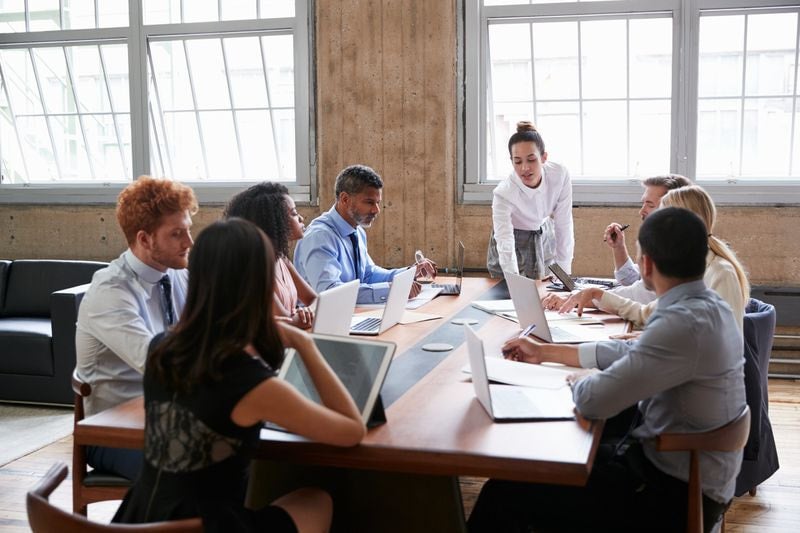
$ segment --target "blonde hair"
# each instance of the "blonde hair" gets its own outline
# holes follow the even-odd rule
[[[708,233],[708,241],[709,249],[716,255],[730,262],[734,267],[741,290],[745,304],[750,298],[750,285],[746,272],[733,251],[726,243],[713,234],[716,217],[716,209],[712,199],[701,186],[692,185],[670,190],[661,199],[661,206],[666,207],[670,206],[684,208],[697,214],[705,223]]]

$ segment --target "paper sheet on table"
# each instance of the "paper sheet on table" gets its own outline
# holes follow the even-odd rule
[[[420,294],[413,299],[409,299],[405,307],[405,309],[411,310],[416,309],[427,303],[437,296],[442,290],[442,288],[436,288],[429,286],[423,285]]]
[[[514,306],[511,299],[506,299],[504,300],[477,300],[472,302],[472,306],[481,310],[491,313],[499,314],[505,312],[514,312]]]
[[[497,357],[485,357],[488,380],[500,383],[544,389],[559,389],[567,386],[566,378],[570,373],[583,371],[582,369],[564,366],[539,365],[507,360]],[[465,365],[461,370],[466,373],[471,373],[470,365]]]
[[[442,315],[410,311],[406,310],[398,323],[403,325],[430,320],[441,319]],[[383,309],[374,309],[369,311],[358,313],[354,316],[361,318],[367,318],[371,317],[380,318],[383,316]]]
[[[577,324],[588,325],[593,324],[600,325],[604,324],[603,319],[599,317],[584,316],[580,317],[574,314],[560,314],[555,311],[545,311],[545,316],[548,323],[559,322],[562,324]],[[496,313],[501,317],[519,323],[516,311],[504,311]],[[608,318],[608,316],[604,316],[603,318]]]

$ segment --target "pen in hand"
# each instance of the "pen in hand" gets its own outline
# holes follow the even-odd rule
[[[618,232],[623,232],[630,227],[630,224],[624,224],[619,228]],[[616,240],[616,232],[611,234],[611,240],[615,242]],[[608,240],[604,238],[603,241],[605,242]]]
[[[530,335],[531,332],[536,328],[536,324],[532,324],[527,327],[519,334],[518,338],[524,338]]]

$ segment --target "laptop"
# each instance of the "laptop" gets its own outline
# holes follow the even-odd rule
[[[474,391],[479,402],[490,417],[497,422],[557,420],[568,420],[574,418],[574,404],[570,387],[561,387],[557,389],[526,387],[510,385],[490,385],[487,374],[484,347],[483,342],[468,324],[465,328]]]
[[[369,422],[379,401],[379,395],[397,345],[391,342],[311,333],[312,337],[323,357],[351,395],[360,413],[365,424]],[[293,349],[287,349],[285,358],[280,370],[278,377],[290,383],[302,394],[316,403],[323,404],[300,355]]]
[[[504,272],[505,277],[520,327],[525,328],[534,325],[531,334],[546,342],[559,344],[568,343],[578,343],[594,341],[607,340],[611,333],[624,333],[624,327],[619,331],[612,331],[599,320],[593,321],[589,318],[580,319],[576,316],[572,317],[566,317],[554,311],[548,312],[553,315],[552,321],[557,321],[558,325],[548,324],[547,315],[541,301],[536,281],[520,275],[508,272]]]
[[[557,263],[553,263],[548,268],[556,277],[561,283],[563,290],[572,291],[579,289],[591,287],[598,287],[608,289],[615,287],[618,283],[613,279],[576,278],[571,278]]]
[[[457,272],[456,274],[457,278],[455,284],[440,284],[434,283],[429,286],[442,289],[438,295],[460,295],[463,276],[465,247],[461,241],[458,242],[458,255]]]
[[[347,336],[349,332],[351,321],[357,300],[360,281],[356,279],[321,292],[318,296],[312,330],[315,333],[334,335]]]
[[[381,318],[352,316],[350,328],[350,333],[357,335],[379,335],[398,323],[402,317],[407,303],[416,272],[414,268],[410,268],[394,276]]]

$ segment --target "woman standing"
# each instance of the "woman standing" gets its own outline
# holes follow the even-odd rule
[[[361,441],[366,431],[352,398],[324,360],[308,334],[263,314],[272,302],[274,257],[267,239],[255,225],[237,218],[213,223],[199,235],[189,258],[189,284],[186,304],[177,326],[166,336],[157,336],[152,343],[144,375],[145,429],[144,464],[139,477],[118,510],[115,521],[134,523],[201,517],[205,531],[327,531],[331,520],[331,501],[327,494],[317,489],[303,489],[287,494],[259,511],[244,508],[249,462],[258,444],[262,421],[271,421],[295,433],[323,443],[350,447]],[[283,380],[273,379],[283,359],[284,347],[294,347],[308,370],[323,405],[312,402]]]
[[[288,257],[290,242],[302,238],[305,230],[302,216],[297,212],[295,204],[284,184],[263,182],[252,186],[233,197],[225,209],[224,217],[239,217],[254,223],[268,236],[277,256],[275,267],[275,316],[289,318],[294,325],[308,330],[313,325],[313,315],[308,307],[318,297],[310,286],[299,274]]]
[[[570,274],[574,248],[571,181],[567,169],[559,164],[548,161],[543,139],[531,122],[518,122],[516,133],[509,138],[508,147],[514,171],[494,189],[492,207],[493,230],[487,255],[487,266],[492,277],[503,277],[503,271],[521,274],[530,278],[539,279],[548,276],[547,267],[555,261]]]

